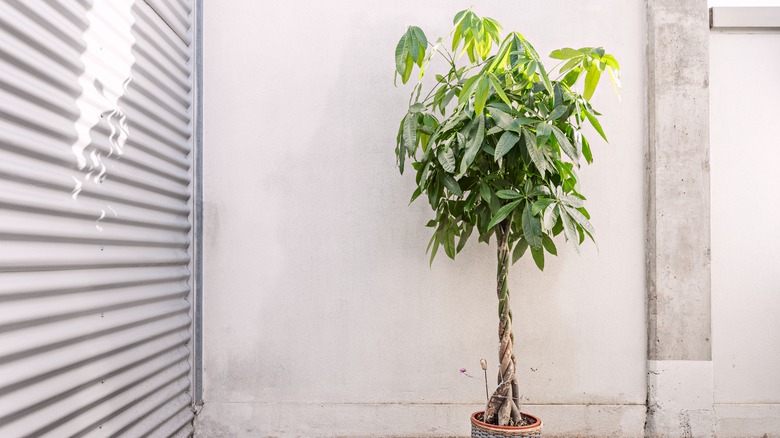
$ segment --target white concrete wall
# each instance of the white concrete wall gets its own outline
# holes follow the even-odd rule
[[[780,182],[776,166],[780,158],[776,130],[780,114],[776,102],[780,101],[780,90],[776,85],[780,59],[776,55],[780,47],[780,31],[754,33],[713,31],[710,41],[711,139],[713,354],[714,374],[714,398],[717,421],[716,432],[720,437],[780,436],[780,347],[777,340],[780,327],[780,232],[777,225],[780,208],[778,189]]]
[[[612,143],[606,145],[591,134],[596,163],[581,172],[600,247],[587,246],[580,257],[560,243],[561,255],[541,274],[525,259],[510,271],[520,376],[528,411],[541,415],[550,434],[609,436],[642,436],[646,389],[644,152],[645,148],[644,3],[618,0],[533,2],[493,1],[364,2],[359,0],[266,2],[206,0],[204,13],[205,361],[205,406],[196,425],[201,436],[443,436],[468,434],[468,414],[484,406],[484,384],[458,375],[459,367],[477,370],[480,357],[491,361],[489,380],[494,383],[497,342],[494,249],[472,244],[453,262],[442,256],[429,269],[425,250],[430,231],[423,226],[432,215],[424,201],[406,206],[413,187],[413,175],[398,176],[392,151],[398,122],[405,110],[410,86],[393,88],[393,48],[408,24],[420,25],[432,39],[448,33],[453,13],[474,3],[477,13],[497,18],[508,29],[522,31],[544,55],[561,46],[603,45],[617,56],[624,70],[622,103],[617,101],[606,79],[595,102]]]

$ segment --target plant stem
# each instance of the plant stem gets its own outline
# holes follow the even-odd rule
[[[489,404],[490,399],[488,386],[487,379],[487,370],[483,370],[485,379],[486,396],[486,400]]]
[[[500,341],[498,386],[489,401],[484,416],[484,422],[503,426],[512,425],[520,425],[523,421],[520,413],[519,390],[515,372],[516,366],[515,356],[513,352],[512,315],[510,304],[507,277],[509,265],[509,242],[512,216],[510,216],[498,225],[496,232],[498,246],[497,251],[497,292],[499,300],[499,337]]]

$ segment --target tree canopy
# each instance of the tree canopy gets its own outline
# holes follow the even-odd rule
[[[550,57],[561,62],[552,70],[548,70],[531,44],[522,34],[513,31],[501,38],[502,26],[492,18],[478,16],[470,9],[456,13],[449,45],[445,47],[442,39],[431,45],[420,27],[410,26],[399,41],[395,51],[396,77],[406,84],[417,65],[419,79],[411,93],[408,110],[399,126],[395,151],[400,172],[410,163],[415,172],[416,187],[411,202],[425,194],[436,216],[426,225],[434,229],[428,248],[431,263],[441,246],[451,259],[462,250],[476,228],[479,241],[488,243],[500,223],[507,226],[512,262],[516,261],[529,250],[539,270],[544,268],[544,253],[558,255],[553,237],[562,234],[576,251],[586,237],[593,239],[594,233],[578,182],[578,170],[583,160],[588,164],[593,161],[591,148],[581,129],[588,122],[606,142],[606,136],[590,101],[603,73],[608,74],[617,92],[620,67],[617,60],[600,47],[564,48],[551,52]],[[423,95],[423,79],[432,58],[437,55],[446,60],[449,70],[435,75],[435,84]],[[465,54],[469,63],[457,65]],[[557,68],[558,76],[553,80],[549,74]]]

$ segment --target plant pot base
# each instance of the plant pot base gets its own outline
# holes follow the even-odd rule
[[[479,418],[482,418],[483,412],[482,410],[471,415],[471,438],[505,438],[509,437],[526,438],[541,438],[542,422],[539,418],[529,414],[523,413],[521,414],[532,422],[524,426],[499,426],[482,422]]]

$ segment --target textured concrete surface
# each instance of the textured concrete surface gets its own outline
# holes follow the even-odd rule
[[[768,404],[749,403],[733,404],[721,404],[715,403],[716,422],[715,429],[715,436],[719,438],[742,438],[749,437],[780,438],[780,404],[776,403]]]
[[[703,0],[681,2],[673,0],[647,0],[648,108],[648,242],[647,246],[648,320],[648,386],[646,435],[650,437],[711,437],[714,428],[711,332],[709,109],[709,33],[707,1]]]
[[[232,404],[212,403],[206,405],[196,428],[198,438],[291,436],[308,437],[467,437],[470,431],[469,415],[480,408],[475,404],[437,403],[411,403],[407,404],[387,403],[378,404],[362,403],[340,404],[288,403],[250,403]],[[644,405],[595,405],[525,405],[523,410],[543,418],[545,438],[565,437],[596,438],[619,437],[643,437]],[[291,431],[290,424],[296,424],[295,430]]]
[[[429,211],[422,203],[406,206],[412,181],[398,176],[391,164],[397,119],[406,106],[405,92],[391,87],[393,46],[406,25],[418,24],[435,37],[448,31],[446,16],[469,4],[446,1],[378,3],[367,8],[359,1],[262,3],[247,0],[228,5],[206,2],[205,123],[206,139],[205,406],[195,425],[199,437],[332,436],[467,436],[469,414],[481,407],[482,381],[460,377],[456,370],[495,356],[494,252],[483,245],[469,248],[454,262],[441,258],[429,270],[424,252]],[[579,259],[563,250],[542,275],[523,260],[510,272],[521,383],[529,410],[545,420],[545,436],[652,437],[780,437],[776,350],[777,301],[772,223],[752,223],[753,236],[728,231],[746,225],[744,211],[772,198],[778,180],[755,179],[756,160],[771,166],[774,143],[751,125],[770,126],[778,119],[771,90],[756,88],[773,77],[744,78],[745,69],[732,67],[737,52],[743,64],[773,75],[780,67],[763,65],[778,42],[738,47],[739,37],[711,56],[722,87],[713,96],[732,98],[735,83],[745,100],[711,102],[719,109],[742,109],[734,114],[710,112],[710,35],[706,2],[665,0],[577,2],[562,0],[519,8],[510,1],[476,2],[476,10],[526,34],[542,53],[566,45],[603,44],[618,56],[624,69],[622,104],[605,92],[595,97],[612,144],[596,146],[596,163],[582,173],[600,249],[587,248]],[[748,171],[713,181],[713,214],[710,209],[710,123],[726,150],[749,150],[722,169]],[[718,197],[745,199],[738,208],[718,207]],[[765,192],[726,182],[748,179],[770,189]],[[714,223],[711,246],[710,215],[727,220]],[[730,267],[712,275],[711,263]],[[771,221],[775,210],[754,216]],[[724,259],[710,254],[722,244]],[[759,177],[775,177],[770,168]]]
[[[580,171],[599,245],[586,245],[580,257],[559,241],[559,256],[549,258],[543,274],[527,259],[516,264],[510,272],[519,373],[525,401],[537,405],[574,405],[573,411],[592,412],[592,405],[626,406],[632,413],[604,426],[631,435],[642,427],[646,385],[644,235],[645,228],[643,160],[645,105],[644,4],[619,0],[534,2],[429,0],[367,3],[359,0],[264,2],[205,2],[204,145],[205,234],[204,239],[204,408],[197,427],[235,427],[252,423],[256,435],[305,436],[320,422],[324,432],[332,418],[371,418],[351,425],[351,435],[377,434],[375,424],[387,425],[381,434],[423,434],[443,421],[426,414],[428,406],[406,418],[404,406],[455,404],[457,414],[477,409],[484,398],[484,383],[458,375],[461,367],[478,369],[480,357],[491,361],[489,379],[495,383],[497,344],[494,248],[472,244],[453,262],[441,256],[429,269],[426,253],[431,213],[424,201],[408,206],[414,176],[397,174],[393,150],[399,118],[405,111],[411,86],[392,87],[394,45],[408,24],[420,25],[434,39],[449,32],[453,13],[472,4],[479,13],[499,19],[506,29],[520,29],[544,56],[557,47],[602,44],[617,56],[624,70],[622,102],[616,98],[606,77],[594,98],[611,143],[607,144],[589,132],[596,163]],[[594,427],[551,413],[548,430],[589,431]],[[298,421],[301,410],[284,410],[302,404],[328,407],[305,422]],[[469,417],[457,415],[446,427],[463,427]]]
[[[648,396],[646,433],[648,437],[713,437],[714,420],[712,382],[713,374],[711,361],[676,361],[668,360],[656,361],[650,360],[648,364]]]
[[[648,357],[654,360],[711,360],[710,273],[709,122],[708,107],[709,32],[706,0],[681,2],[670,0],[649,0],[647,4],[648,98],[648,173],[649,183],[648,240],[649,336]]]

